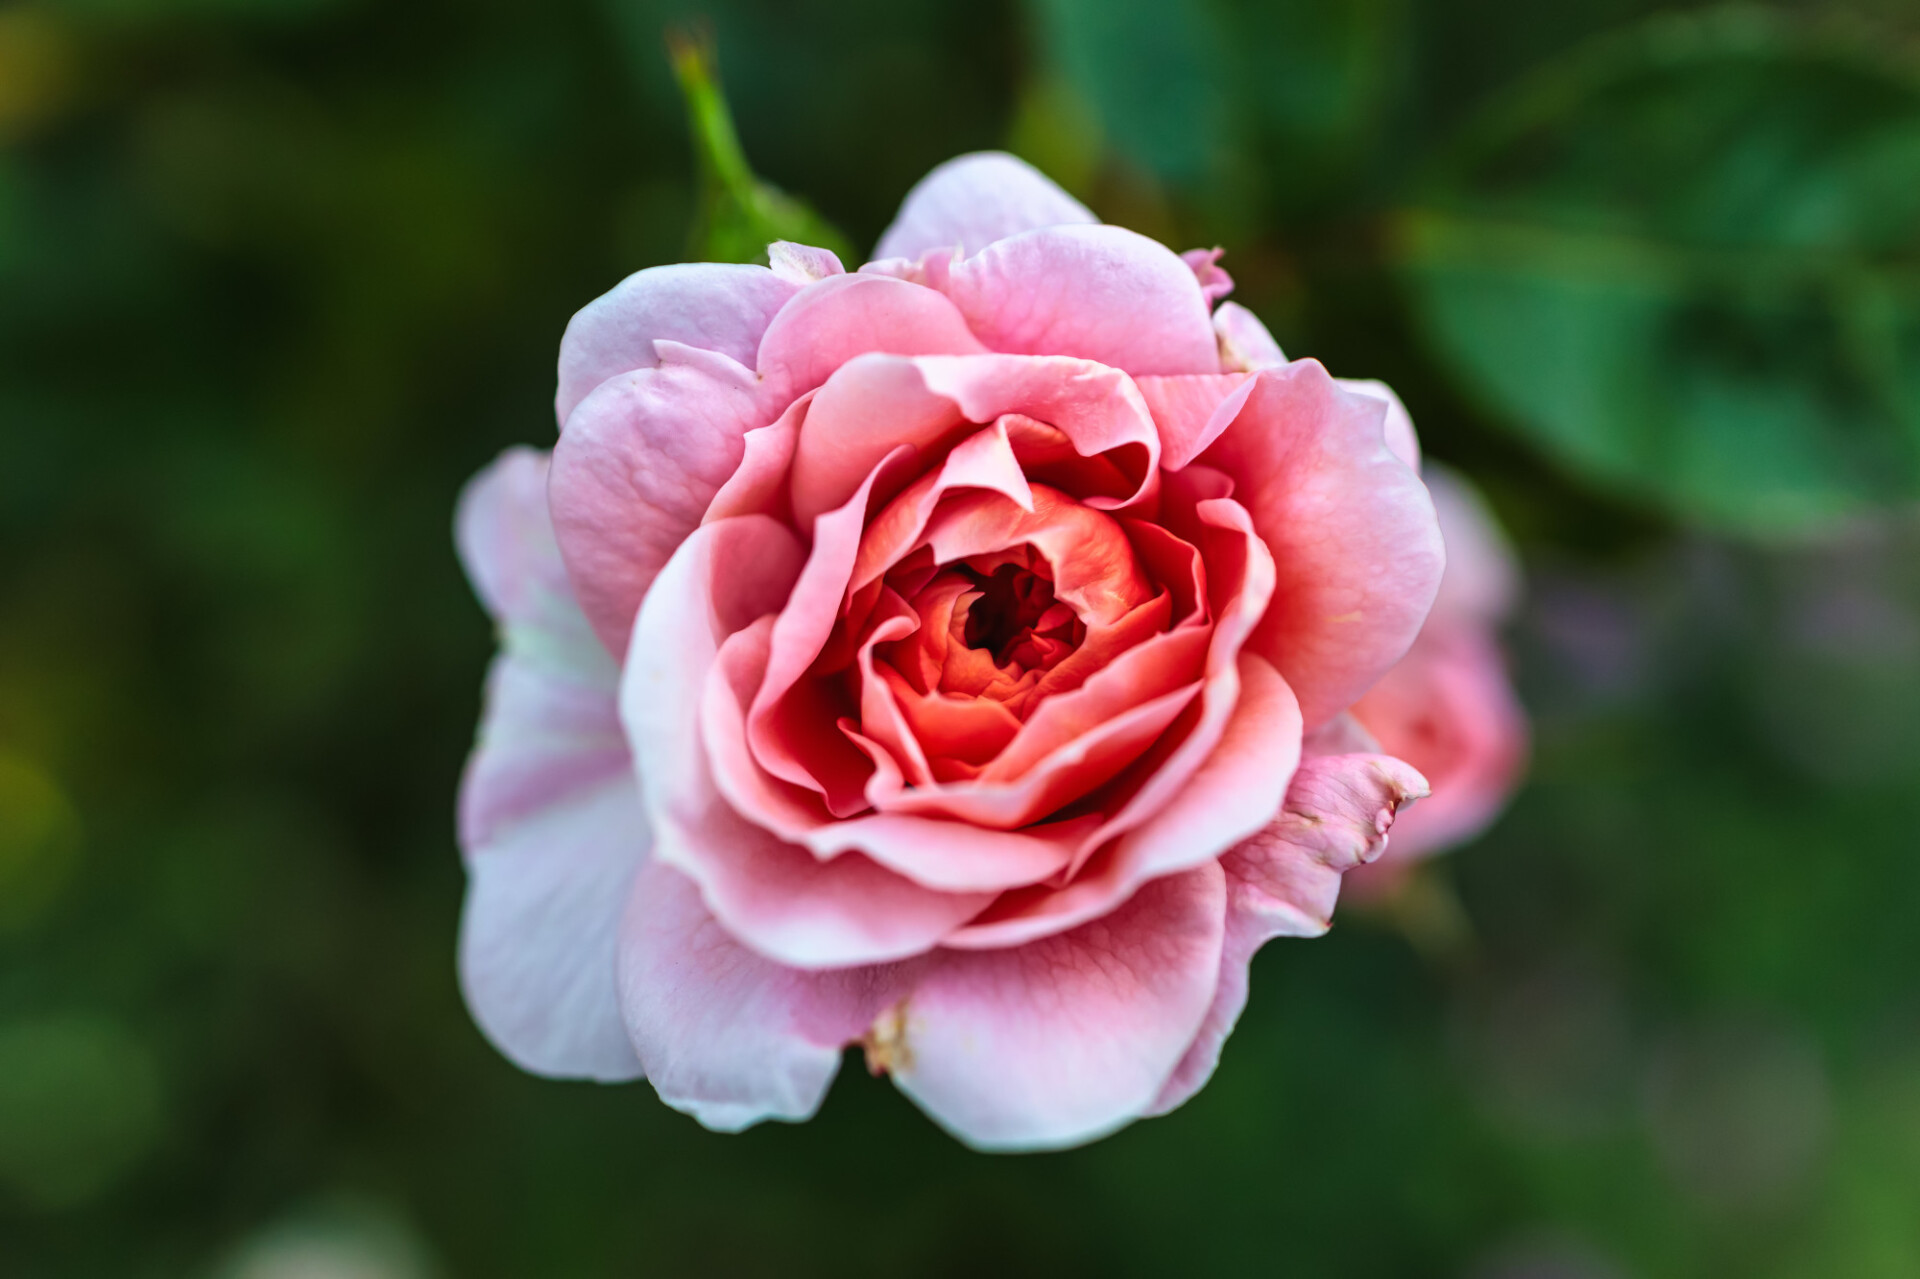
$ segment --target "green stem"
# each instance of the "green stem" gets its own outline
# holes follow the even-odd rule
[[[710,30],[685,27],[669,30],[666,37],[671,64],[687,103],[696,156],[728,192],[749,208],[753,201],[753,176],[741,146],[727,102],[720,87],[714,43]]]

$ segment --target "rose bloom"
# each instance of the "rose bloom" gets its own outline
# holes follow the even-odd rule
[[[982,1149],[1064,1147],[1178,1105],[1204,1083],[1246,998],[1248,960],[1267,938],[1324,933],[1343,872],[1379,854],[1397,810],[1428,785],[1349,714],[1414,644],[1442,580],[1443,543],[1407,417],[1384,387],[1336,380],[1311,359],[1288,363],[1252,314],[1218,298],[1232,286],[1212,251],[1180,255],[1091,213],[1010,156],[977,154],[942,165],[914,189],[868,265],[851,275],[826,251],[777,243],[766,266],[697,264],[643,270],[579,312],[562,341],[552,456],[513,449],[471,484],[457,517],[461,556],[502,637],[459,813],[469,879],[460,950],[461,981],[478,1023],[509,1058],[542,1075],[650,1080],[664,1100],[717,1130],[812,1114],[851,1043],[948,1131]]]

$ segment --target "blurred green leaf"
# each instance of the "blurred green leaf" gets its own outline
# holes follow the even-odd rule
[[[1040,83],[1056,96],[1064,87],[1091,109],[1101,138],[1121,154],[1167,181],[1237,186],[1264,183],[1271,199],[1290,209],[1337,193],[1328,179],[1350,171],[1371,155],[1363,138],[1382,118],[1395,57],[1406,39],[1400,0],[1216,0],[1212,3],[1170,5],[1149,0],[1031,0],[1048,67]],[[1245,148],[1260,145],[1257,162]]]
[[[720,82],[711,37],[689,28],[669,33],[669,55],[686,104],[700,179],[699,205],[689,243],[689,256],[699,260],[726,262],[766,262],[766,246],[782,239],[832,250],[845,261],[858,262],[846,237],[800,200],[755,177],[741,147]]]
[[[163,1117],[159,1083],[153,1061],[144,1046],[116,1023],[102,1019],[69,1015],[0,1025],[0,1180],[31,1201],[49,1208],[78,1202],[105,1188],[145,1154],[160,1135]]]
[[[1408,36],[1400,0],[1226,0],[1233,62],[1243,86],[1239,92],[1259,126],[1275,168],[1274,197],[1286,207],[1329,196],[1328,179],[1358,167],[1372,152],[1365,144],[1369,132],[1381,123],[1400,49]]]
[[[1218,88],[1220,61],[1218,33],[1204,5],[1166,5],[1155,0],[1034,0],[1035,15],[1046,52],[1059,75],[1092,106],[1111,145],[1163,178],[1193,178],[1205,172],[1216,155],[1228,121],[1227,105]]]
[[[1467,384],[1514,426],[1582,475],[1704,522],[1759,535],[1798,530],[1920,494],[1920,84],[1847,41],[1811,37],[1780,21],[1741,11],[1653,22],[1546,67],[1485,109],[1456,140],[1397,234],[1396,252],[1430,336]]]

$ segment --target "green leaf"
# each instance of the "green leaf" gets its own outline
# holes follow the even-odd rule
[[[669,55],[687,107],[701,190],[688,250],[693,259],[722,262],[767,262],[766,246],[781,239],[833,250],[843,261],[858,262],[846,237],[802,201],[755,177],[744,155],[721,87],[711,37],[689,29],[669,33]]]
[[[1216,199],[1220,188],[1264,184],[1277,204],[1290,210],[1330,199],[1338,179],[1363,166],[1384,113],[1391,69],[1407,32],[1400,0],[1219,0],[1175,5],[1159,0],[1029,0],[1047,65],[1042,80],[1053,93],[1061,85],[1092,110],[1101,140],[1164,181],[1204,185]]]
[[[1920,495],[1920,84],[1855,44],[1744,11],[1652,22],[1549,65],[1481,112],[1454,142],[1395,234],[1395,253],[1432,342],[1491,410],[1577,473],[1695,520],[1755,534],[1791,533]]]
[[[1227,104],[1218,89],[1219,38],[1202,5],[1170,5],[1157,0],[1034,0],[1035,15],[1046,53],[1056,73],[1092,106],[1107,139],[1114,147],[1162,177],[1177,180],[1201,176],[1217,157],[1227,121]]]
[[[1402,0],[1223,0],[1240,89],[1236,93],[1259,123],[1275,168],[1275,194],[1286,204],[1306,203],[1327,196],[1327,179],[1357,167],[1373,154],[1369,143],[1381,125],[1395,65],[1408,32]]]

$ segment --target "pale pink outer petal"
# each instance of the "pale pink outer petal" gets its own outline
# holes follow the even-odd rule
[[[1351,704],[1405,654],[1423,624],[1439,586],[1445,555],[1433,504],[1421,479],[1385,444],[1385,402],[1339,386],[1315,360],[1304,360],[1260,372],[1240,414],[1199,459],[1233,477],[1236,497],[1252,515],[1254,527],[1272,552],[1278,574],[1273,601],[1248,647],[1275,665],[1296,693],[1309,731]]]
[[[664,343],[660,365],[607,379],[577,407],[555,449],[549,494],[560,548],[584,612],[611,653],[624,653],[636,611],[658,571],[702,519],[715,494],[740,465],[746,432],[770,417],[762,387],[752,370],[727,356]]]
[[[714,1130],[734,1132],[766,1119],[801,1121],[814,1114],[838,1068],[842,1045],[856,1038],[910,987],[912,963],[815,972],[783,967],[742,946],[708,911],[691,881],[671,868],[654,862],[642,871],[632,893],[620,939],[619,1001],[641,1062],[662,1100]]]
[[[1313,937],[1327,932],[1343,873],[1381,854],[1398,809],[1428,791],[1423,778],[1401,760],[1379,755],[1331,755],[1306,759],[1295,774],[1280,815],[1271,825],[1228,852],[1220,861],[1226,877],[1227,913],[1222,963],[1214,999],[1201,1029],[1146,1114],[1163,1114],[1189,1099],[1213,1073],[1223,1045],[1246,1003],[1249,965],[1254,953],[1269,939],[1282,936]]]
[[[1185,873],[1150,882],[1117,909],[1078,928],[1009,950],[935,953],[908,998],[882,1015],[868,1041],[903,1091],[952,1134],[975,1148],[990,1150],[1055,1149],[1094,1140],[1139,1117],[1155,1100],[1202,1025],[1218,986],[1226,902],[1222,870],[1211,861]]]
[[[1511,613],[1521,593],[1521,572],[1515,551],[1478,491],[1465,477],[1442,465],[1430,463],[1423,474],[1433,499],[1447,553],[1447,565],[1432,613],[1444,622],[1474,622],[1491,625],[1505,620]]]
[[[958,248],[965,254],[977,252],[992,242],[1023,231],[1065,224],[1092,224],[1099,219],[1028,163],[1002,152],[983,152],[964,155],[938,165],[909,191],[898,214],[874,248],[873,259],[916,259],[931,250]]]
[[[635,273],[574,315],[562,339],[558,363],[557,420],[564,427],[575,407],[609,377],[658,364],[654,342],[662,339],[686,346],[718,352],[751,367],[761,339],[776,312],[798,291],[798,283],[755,265],[692,263],[654,267]]]
[[[475,478],[461,497],[455,539],[477,592],[500,628],[502,651],[491,668],[478,740],[461,785],[459,827],[469,878],[458,947],[462,990],[480,1028],[510,1060],[533,1073],[614,1081],[638,1077],[641,1067],[618,1024],[614,960],[618,907],[651,843],[615,703],[618,671],[573,601],[546,511],[547,457],[531,450],[514,448]]]
[[[1228,300],[1216,307],[1211,317],[1218,347],[1221,370],[1227,372],[1248,372],[1284,366],[1288,361],[1282,350],[1261,321],[1249,309]]]
[[[787,241],[778,241],[769,245],[767,250],[770,268],[776,276],[793,284],[804,286],[832,276],[844,274],[846,270],[837,255],[830,250]]]
[[[990,349],[1006,353],[1071,356],[1103,363],[1136,375],[1220,372],[1219,350],[1205,296],[1191,269],[1172,250],[1124,228],[1100,225],[1050,227],[1001,239],[970,257],[949,263],[928,262],[928,283],[950,296],[975,335]]]
[[[992,899],[990,893],[943,893],[921,887],[851,851],[826,862],[745,820],[725,801],[715,784],[700,734],[701,705],[722,641],[780,607],[799,576],[804,550],[792,532],[767,516],[740,516],[702,526],[682,546],[656,580],[640,612],[620,685],[620,716],[635,755],[658,860],[692,877],[710,909],[730,933],[769,958],[800,968],[825,968],[891,960],[923,952]]]

